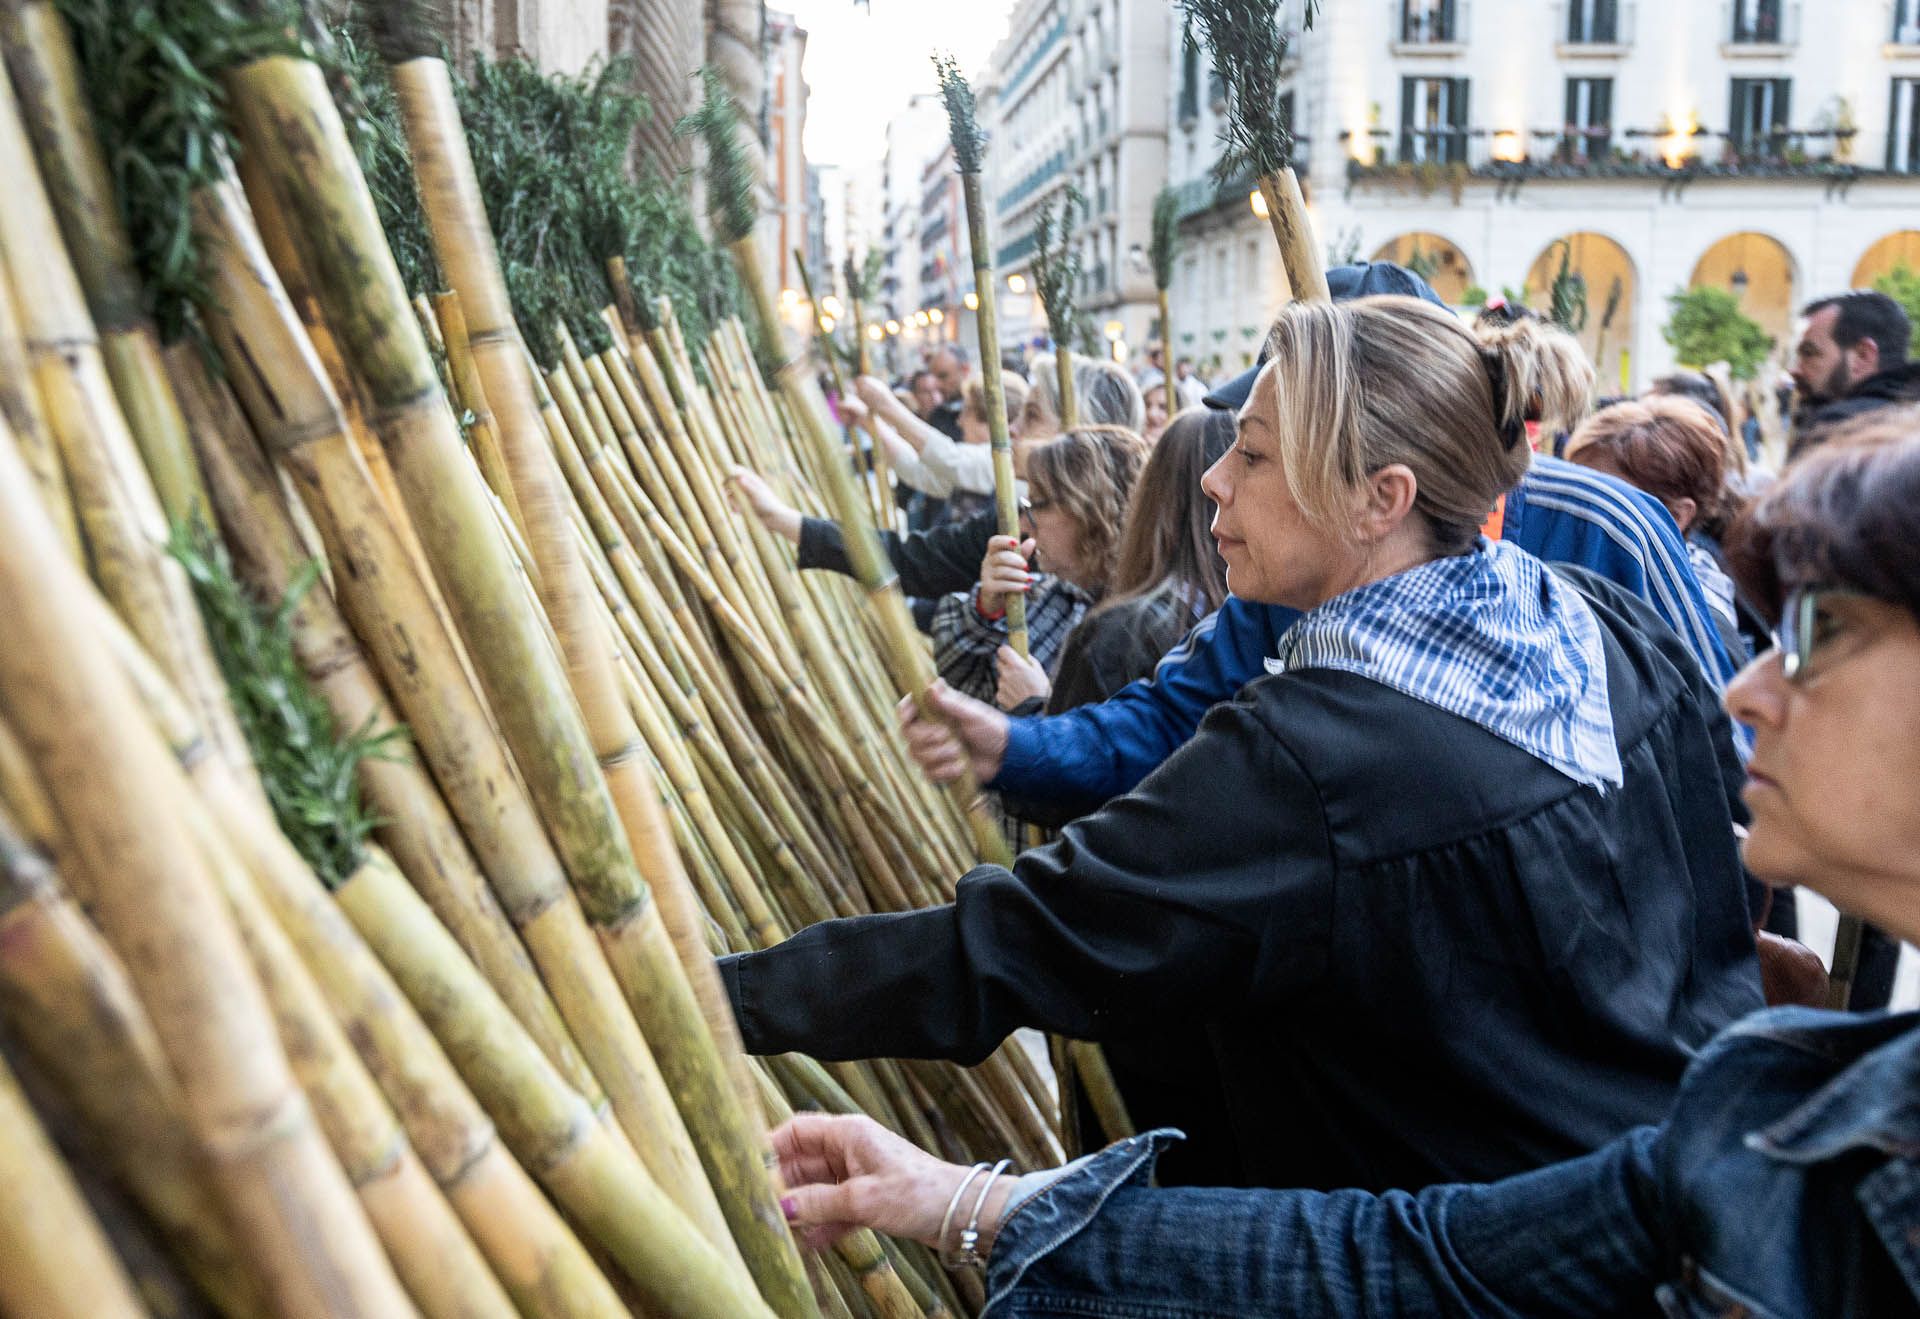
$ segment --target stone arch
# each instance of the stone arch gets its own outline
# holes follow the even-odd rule
[[[1639,291],[1636,266],[1624,247],[1616,240],[1599,232],[1579,231],[1557,237],[1544,247],[1530,266],[1523,291],[1528,305],[1544,313],[1551,311],[1551,288],[1558,274],[1564,249],[1570,274],[1583,282],[1585,315],[1575,317],[1582,322],[1573,331],[1597,369],[1596,391],[1601,397],[1625,391],[1621,381],[1631,376],[1631,351],[1635,343]]]
[[[1769,235],[1755,231],[1742,231],[1723,237],[1708,247],[1698,260],[1689,281],[1689,288],[1718,287],[1734,293],[1740,300],[1741,310],[1779,343],[1787,342],[1798,301],[1798,276],[1793,258],[1786,246]]]
[[[1371,256],[1370,260],[1394,262],[1422,274],[1440,297],[1449,305],[1463,305],[1465,292],[1475,284],[1475,275],[1470,262],[1459,246],[1441,235],[1428,231],[1411,231],[1399,235],[1378,247]]]
[[[1854,268],[1851,284],[1852,288],[1866,288],[1899,265],[1903,264],[1916,273],[1920,273],[1920,230],[1908,229],[1888,234],[1877,240],[1867,248]]]

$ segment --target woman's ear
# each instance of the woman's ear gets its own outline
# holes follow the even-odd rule
[[[1417,479],[1409,467],[1403,464],[1390,464],[1372,473],[1367,480],[1357,518],[1357,528],[1364,542],[1375,543],[1386,539],[1396,532],[1412,512],[1418,492]]]

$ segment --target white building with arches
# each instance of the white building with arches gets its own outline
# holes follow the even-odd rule
[[[1795,310],[1815,295],[1868,284],[1901,261],[1920,271],[1920,0],[1349,0],[1321,5],[1314,29],[1301,28],[1302,0],[1283,0],[1277,22],[1294,31],[1292,75],[1283,94],[1296,125],[1300,168],[1317,234],[1333,259],[1392,258],[1422,266],[1445,298],[1465,304],[1470,290],[1509,291],[1539,305],[1563,259],[1585,286],[1584,341],[1600,369],[1603,393],[1637,388],[1675,364],[1662,332],[1670,293],[1705,283],[1729,289],[1784,350]],[[1247,181],[1213,182],[1220,102],[1204,53],[1186,47],[1177,10],[1172,20],[1168,158],[1185,214],[1172,310],[1176,354],[1229,371],[1248,362],[1286,286],[1266,223],[1250,212]]]

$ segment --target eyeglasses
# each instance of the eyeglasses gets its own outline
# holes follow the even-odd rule
[[[1790,682],[1804,681],[1808,677],[1817,649],[1833,638],[1840,625],[1827,608],[1836,600],[1872,598],[1862,592],[1840,588],[1802,587],[1791,591],[1785,600],[1778,632],[1783,677]]]

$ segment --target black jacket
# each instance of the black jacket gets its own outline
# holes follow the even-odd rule
[[[965,521],[942,525],[903,536],[890,530],[879,534],[905,594],[925,598],[967,591],[979,579],[981,562],[998,525],[995,509],[990,505]],[[852,576],[852,567],[846,556],[842,531],[838,524],[824,519],[804,518],[796,563],[801,568],[821,568]]]
[[[1860,382],[1847,396],[1815,407],[1796,428],[1793,450],[1796,455],[1800,450],[1820,443],[1833,427],[1881,408],[1920,401],[1920,361],[1910,361],[1879,372]]]
[[[978,1061],[1019,1025],[1085,1038],[1175,1028],[1209,1031],[1233,1111],[1242,1179],[1250,1185],[1372,1189],[1494,1179],[1577,1155],[1666,1112],[1692,1050],[1762,1002],[1726,788],[1740,774],[1724,712],[1680,642],[1645,605],[1588,573],[1562,569],[1593,601],[1605,632],[1610,695],[1626,783],[1603,796],[1466,721],[1352,673],[1311,670],[1259,679],[1207,716],[1196,736],[1134,790],[1068,827],[1057,843],[963,877],[951,906],[822,923],[765,952],[721,960],[748,1050],[809,1052],[827,1060],[903,1055]]]

